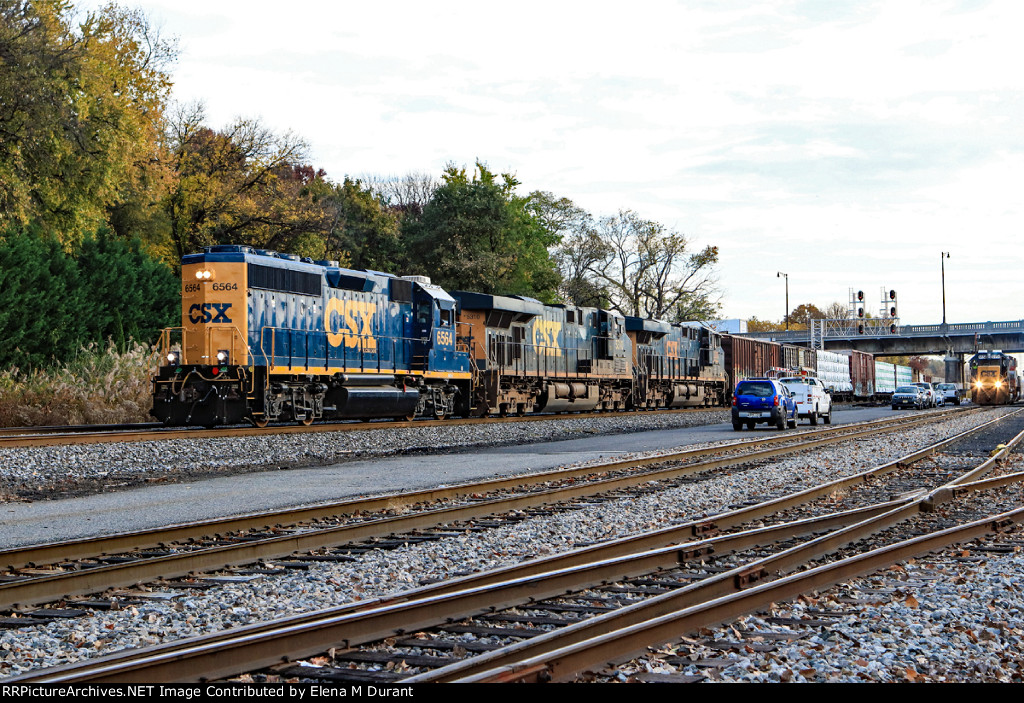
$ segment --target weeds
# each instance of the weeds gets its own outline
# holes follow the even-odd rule
[[[15,368],[0,372],[0,427],[150,422],[151,392],[150,377],[158,366],[157,349],[134,343],[122,353],[112,344],[103,350],[94,345],[81,349],[74,359],[57,367],[36,370],[26,374]]]

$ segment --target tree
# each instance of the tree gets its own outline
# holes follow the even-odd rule
[[[23,228],[8,228],[0,242],[0,334],[5,342],[0,347],[0,367],[16,366],[42,366],[54,358],[61,359],[67,358],[78,349],[85,330],[85,323],[81,314],[83,302],[77,268],[73,259],[67,256],[57,238],[44,233],[38,224]]]
[[[393,273],[399,273],[405,259],[404,244],[400,236],[398,212],[387,208],[378,196],[364,187],[359,180],[353,180],[346,177],[343,183],[335,187],[331,196],[331,204],[336,220],[331,232],[326,238],[326,257],[346,261],[348,266],[359,269],[368,269]]]
[[[530,206],[547,230],[556,234],[560,241],[553,251],[553,257],[561,276],[558,292],[563,301],[581,306],[607,306],[608,293],[593,277],[592,270],[609,254],[607,245],[599,236],[592,216],[567,198],[559,198],[548,192],[537,191],[530,194]]]
[[[79,317],[85,328],[82,343],[97,342],[102,348],[110,339],[123,351],[130,339],[147,344],[155,343],[161,329],[180,323],[180,281],[169,266],[147,255],[138,239],[126,241],[115,236],[108,230],[102,228],[97,234],[84,239],[76,256],[83,301]]]
[[[767,320],[760,320],[755,316],[747,319],[747,327],[749,332],[759,332],[780,331],[785,330],[785,324],[781,322],[774,322]]]
[[[824,314],[825,318],[831,320],[849,320],[852,316],[847,306],[837,301],[832,303],[825,309]]]
[[[603,218],[598,224],[597,235],[606,246],[603,258],[589,267],[594,279],[608,291],[610,307],[624,314],[658,319],[669,318],[675,321],[704,320],[715,316],[719,309],[714,267],[718,259],[718,247],[709,246],[696,253],[688,254],[689,240],[682,234],[667,230],[658,223],[644,219],[628,209],[615,216]]]
[[[529,199],[517,195],[514,191],[519,182],[510,174],[495,175],[479,161],[472,175],[450,164],[442,176],[442,183],[434,192],[419,221],[408,226],[411,253],[420,271],[429,273],[436,283],[450,289],[464,289],[496,294],[517,294],[534,296],[546,301],[554,300],[559,275],[547,248],[557,243],[557,236],[546,229],[530,206]]]
[[[73,5],[65,0],[46,2],[27,0],[0,0],[0,226],[36,221],[60,235],[65,244],[73,243],[119,212],[118,221],[130,222],[153,216],[155,199],[148,194],[158,193],[163,181],[159,156],[161,123],[171,84],[167,70],[176,57],[176,46],[150,27],[142,11],[125,10],[111,4],[87,16],[77,28],[72,27]]]
[[[175,181],[164,204],[171,227],[170,246],[175,259],[210,244],[247,244],[262,248],[280,249],[303,255],[322,255],[324,248],[323,237],[335,223],[336,216],[329,207],[333,193],[322,172],[303,165],[307,147],[303,140],[290,132],[278,136],[256,120],[240,119],[221,132],[205,126],[205,112],[201,103],[178,108],[169,123],[168,140]]]
[[[807,329],[812,319],[817,320],[822,319],[826,316],[821,310],[812,304],[802,304],[794,308],[790,314],[789,319],[791,329]]]

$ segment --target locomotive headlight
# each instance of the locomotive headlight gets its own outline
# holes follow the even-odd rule
[[[219,350],[216,355],[218,362],[223,364],[228,362],[230,355],[228,350]]]
[[[204,280],[208,280],[212,278],[212,274],[210,270],[206,270],[202,271],[202,276]]]
[[[202,280],[203,276],[203,271],[199,271],[197,270],[195,274],[195,275],[198,280]]]
[[[1000,381],[996,381],[995,383],[995,387],[997,388],[1001,388],[1002,386],[1002,382]]]
[[[174,365],[179,362],[179,352],[173,351],[168,353],[167,357],[166,357],[169,364]]]

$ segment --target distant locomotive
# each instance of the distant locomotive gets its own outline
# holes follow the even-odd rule
[[[452,296],[425,278],[344,269],[330,261],[319,261],[242,246],[211,246],[182,260],[182,326],[164,331],[161,343],[165,359],[153,380],[153,416],[169,425],[217,425],[247,421],[261,427],[272,421],[296,421],[307,425],[317,419],[460,416],[707,406],[723,403],[729,382],[723,370],[721,337],[707,329],[634,318],[595,308],[544,304],[529,298],[457,292]]]
[[[1002,405],[1016,402],[1020,394],[1020,380],[1017,374],[1015,358],[998,350],[978,351],[969,361],[971,401],[979,405]]]

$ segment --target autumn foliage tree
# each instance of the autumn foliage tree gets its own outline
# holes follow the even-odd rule
[[[171,88],[169,68],[178,54],[174,42],[162,38],[140,10],[125,10],[112,3],[86,15],[76,24],[74,7],[67,1],[0,0],[0,227],[36,222],[55,234],[68,246],[108,221],[116,227],[138,225],[159,216],[157,201],[166,180],[161,158],[162,119]]]

